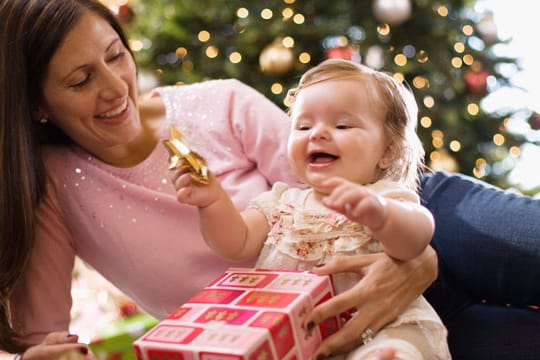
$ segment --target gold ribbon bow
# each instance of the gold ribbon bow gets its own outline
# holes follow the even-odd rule
[[[172,125],[170,125],[170,139],[162,141],[169,152],[169,170],[180,168],[187,165],[192,173],[192,177],[197,181],[204,184],[208,184],[208,170],[206,162],[200,155],[190,149],[181,132]]]

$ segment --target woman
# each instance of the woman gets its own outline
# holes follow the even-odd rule
[[[193,208],[179,205],[169,179],[167,150],[160,143],[168,137],[169,124],[173,124],[188,135],[240,209],[252,195],[266,190],[277,180],[295,184],[284,159],[289,119],[279,108],[250,88],[234,80],[212,81],[187,86],[158,88],[141,102],[137,95],[135,65],[122,30],[110,12],[95,0],[4,0],[0,3],[1,129],[2,155],[0,189],[2,204],[1,225],[1,348],[12,353],[22,353],[23,359],[53,357],[72,348],[85,352],[87,347],[65,332],[69,327],[71,274],[75,255],[79,256],[155,317],[161,319],[231,264],[213,255],[200,237]],[[434,279],[436,259],[433,250],[426,250],[420,258],[401,264],[383,256],[366,259],[367,264],[357,264],[360,274],[378,266],[395,275],[389,283],[385,277],[367,276],[362,282],[391,287],[371,295],[358,288],[327,305],[318,315],[343,311],[358,303],[375,304],[379,296],[390,294],[397,299],[394,310],[358,311],[358,321],[321,346],[343,350],[354,343],[368,326],[375,331],[391,320]],[[413,272],[415,277],[404,285]]]

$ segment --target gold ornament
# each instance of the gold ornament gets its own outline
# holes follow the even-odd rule
[[[190,149],[181,132],[172,125],[170,125],[170,139],[163,142],[170,154],[169,161],[169,170],[185,167],[189,168],[193,175],[192,177],[197,181],[204,184],[208,184],[209,179],[208,176],[208,169],[205,160],[198,154]]]
[[[262,72],[266,74],[277,76],[282,75],[288,72],[293,68],[294,58],[292,51],[281,44],[281,43],[278,39],[264,48],[259,57],[259,64]]]

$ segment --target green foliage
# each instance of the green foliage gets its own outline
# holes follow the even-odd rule
[[[388,35],[382,35],[378,28],[383,23],[375,17],[372,9],[373,0],[329,0],[294,1],[288,5],[282,0],[139,0],[132,6],[136,15],[128,30],[131,38],[147,44],[146,48],[135,53],[140,67],[158,73],[160,84],[190,83],[213,78],[237,78],[259,90],[281,107],[287,90],[294,86],[302,73],[325,58],[337,39],[347,39],[349,50],[357,51],[364,63],[375,49],[380,50],[379,61],[383,64],[382,70],[400,74],[412,87],[420,108],[419,118],[429,117],[432,123],[427,127],[419,126],[419,133],[424,143],[430,164],[429,156],[446,156],[458,163],[456,169],[449,169],[477,176],[506,188],[506,175],[511,168],[507,160],[510,147],[520,145],[524,140],[506,130],[504,121],[513,114],[504,111],[494,114],[485,113],[481,106],[482,99],[495,89],[510,83],[502,72],[503,65],[510,65],[517,72],[517,59],[497,57],[492,50],[501,41],[484,38],[477,26],[482,14],[475,13],[471,7],[476,1],[458,0],[437,1],[429,0],[412,0],[412,15],[404,22],[391,27]],[[294,61],[287,70],[277,74],[262,70],[259,62],[262,51],[276,40],[289,36],[295,41],[291,49]],[[467,56],[481,66],[490,78],[489,86],[475,90],[467,86],[466,80],[472,70],[470,62],[452,66],[453,61],[463,61]],[[290,18],[284,18],[281,13],[287,8],[304,17],[303,23],[296,23]],[[234,50],[241,54],[242,62],[232,63],[228,57]],[[205,54],[210,45],[218,49],[218,55],[212,59]],[[267,21],[260,16],[262,9],[271,9],[274,15]],[[493,139],[495,134],[504,135],[505,144],[495,146]],[[311,60],[304,64],[297,60],[302,52],[310,53]],[[406,64],[396,65],[395,56],[407,53]],[[274,95],[270,89],[273,83],[282,84],[283,91]],[[205,42],[198,40],[199,31],[210,32],[210,39]],[[237,17],[238,8],[248,9],[249,16],[244,18]],[[479,112],[472,115],[467,108],[471,103],[479,106]],[[461,144],[459,149],[451,148],[452,140]],[[469,24],[473,33],[465,33],[463,28]],[[441,5],[448,15],[439,13]],[[455,44],[463,44],[463,49],[456,48]]]

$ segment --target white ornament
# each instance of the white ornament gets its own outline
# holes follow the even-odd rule
[[[487,15],[478,22],[477,27],[478,31],[482,38],[487,44],[491,44],[495,43],[498,39],[498,29],[492,13],[488,13]]]
[[[370,67],[377,70],[381,69],[384,65],[384,51],[382,47],[375,45],[368,48],[365,58],[365,64]]]
[[[376,18],[380,21],[394,26],[402,24],[410,18],[412,10],[411,0],[374,0],[373,5],[373,12]]]

